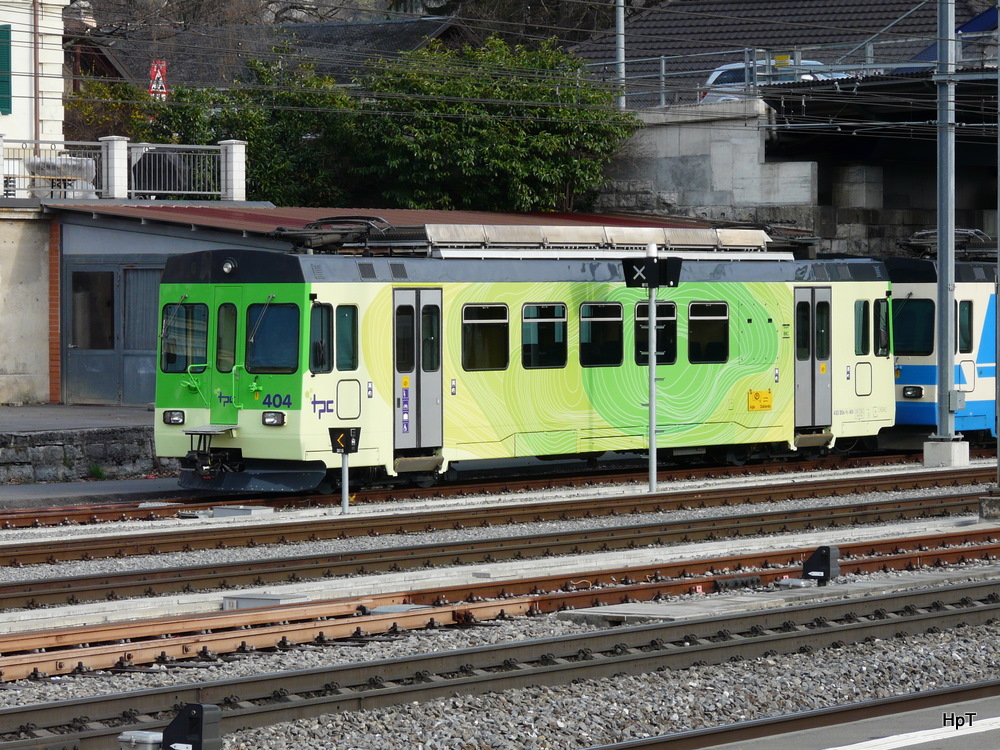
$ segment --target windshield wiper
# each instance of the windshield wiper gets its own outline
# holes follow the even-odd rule
[[[164,322],[160,335],[161,340],[165,336],[167,331],[180,309],[183,302],[189,295],[183,293],[180,299],[173,307],[169,316]]]
[[[268,307],[276,295],[272,294],[268,296],[268,297],[266,302],[257,319],[248,339],[249,343],[254,343],[255,336],[263,320]]]

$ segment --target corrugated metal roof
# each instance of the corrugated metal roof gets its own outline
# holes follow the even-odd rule
[[[84,204],[48,204],[46,210],[86,213],[100,217],[152,221],[193,226],[200,228],[265,235],[278,227],[299,228],[321,219],[340,216],[369,216],[378,217],[395,226],[411,226],[431,224],[508,225],[539,225],[562,226],[582,225],[605,226],[701,227],[714,226],[709,222],[695,219],[606,214],[559,214],[555,213],[513,214],[467,211],[336,208],[277,207],[271,208],[259,207],[168,205],[125,205],[88,203]]]

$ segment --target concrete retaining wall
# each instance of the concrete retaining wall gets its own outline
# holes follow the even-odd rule
[[[153,431],[151,427],[116,427],[77,430],[70,432],[56,431],[0,434],[0,483],[25,483],[67,481],[81,479],[117,478],[146,475],[153,472],[177,469],[176,460],[158,460],[153,453]]]

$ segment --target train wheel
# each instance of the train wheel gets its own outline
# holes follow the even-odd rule
[[[439,475],[435,473],[420,473],[412,476],[412,482],[417,486],[423,488],[428,488],[434,486],[438,481]]]

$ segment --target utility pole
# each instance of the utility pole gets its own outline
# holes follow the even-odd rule
[[[956,83],[955,0],[938,0],[937,111],[937,270],[938,276],[937,299],[937,429],[924,446],[924,461],[926,466],[949,466],[968,465],[968,445],[955,434],[955,412],[964,406],[963,395],[955,389],[955,242],[955,171]]]

